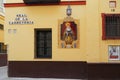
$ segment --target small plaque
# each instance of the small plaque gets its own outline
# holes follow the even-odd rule
[[[116,1],[110,1],[109,4],[109,8],[116,8]]]

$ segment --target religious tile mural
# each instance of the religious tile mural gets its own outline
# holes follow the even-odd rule
[[[79,44],[78,43],[79,40],[78,35],[78,24],[74,21],[64,21],[60,24],[59,25],[59,47],[62,48],[78,48]]]

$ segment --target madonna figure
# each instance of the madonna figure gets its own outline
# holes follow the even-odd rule
[[[72,22],[66,22],[64,23],[63,24],[61,30],[61,38],[63,42],[62,45],[62,47],[67,48],[75,48],[74,45],[74,43],[77,38],[77,34],[76,31],[77,33],[76,29],[77,31],[75,24]]]

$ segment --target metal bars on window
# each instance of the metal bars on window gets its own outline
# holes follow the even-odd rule
[[[3,53],[7,53],[7,45],[4,45],[4,43],[0,43],[0,54]]]
[[[105,34],[107,38],[120,38],[120,15],[116,14],[111,14],[113,15],[105,15],[105,33],[107,34]]]
[[[52,56],[52,34],[51,30],[47,29],[49,30],[37,30],[36,33],[36,57],[39,58],[51,58]]]

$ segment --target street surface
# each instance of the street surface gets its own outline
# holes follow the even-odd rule
[[[8,78],[7,73],[7,66],[3,67],[0,67],[0,80],[82,80],[80,79],[60,79],[48,78],[50,79],[46,78]]]

